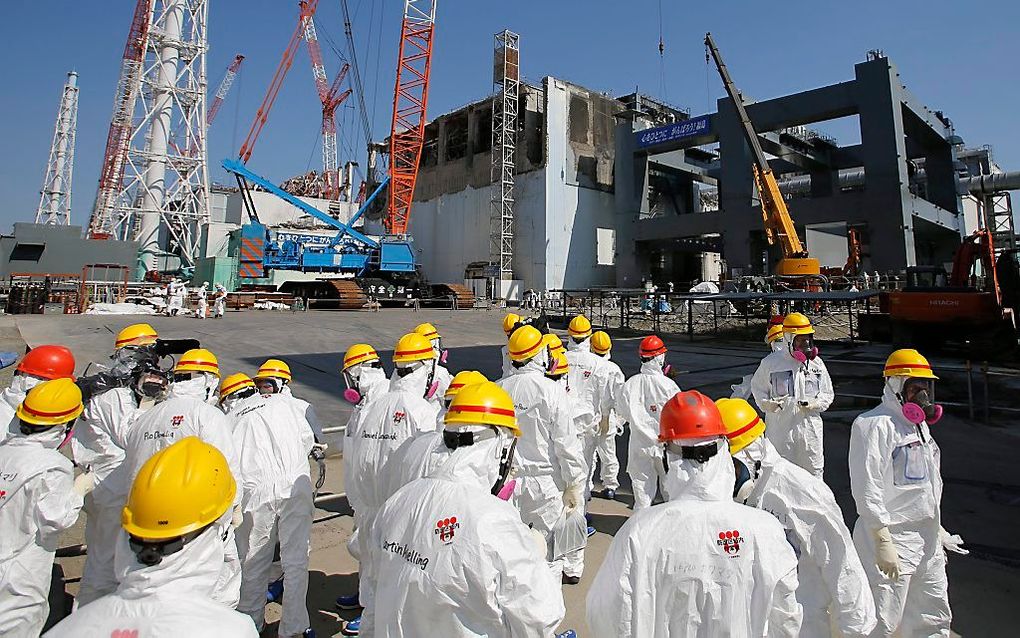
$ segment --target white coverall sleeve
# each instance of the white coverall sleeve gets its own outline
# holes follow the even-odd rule
[[[814,400],[812,408],[820,412],[826,411],[831,405],[834,399],[834,391],[831,378],[824,363],[820,359],[816,359],[821,369],[819,389],[818,393]]]
[[[354,460],[357,454],[358,436],[358,420],[361,414],[361,407],[356,407],[348,420],[343,445],[343,469],[344,485],[349,504],[355,512],[364,511],[365,504],[359,490],[360,479],[354,471]]]
[[[634,633],[634,614],[633,597],[637,581],[635,567],[640,567],[641,561],[635,558],[635,540],[630,532],[631,524],[635,521],[632,516],[617,533],[601,566],[592,584],[586,599],[586,619],[591,635],[597,638],[636,637]]]
[[[876,625],[875,604],[867,577],[849,532],[843,521],[842,513],[828,487],[802,492],[798,499],[798,504],[789,519],[801,544],[801,549],[820,570],[822,579],[832,601],[832,615],[842,636],[853,637],[868,636]]]
[[[892,448],[888,433],[890,424],[884,423],[886,417],[876,417],[864,419],[859,417],[852,423],[849,447],[849,467],[851,490],[860,516],[870,532],[890,525],[890,516],[886,506],[884,493],[885,475],[889,465],[886,460],[891,459]]]
[[[552,420],[550,433],[552,442],[559,464],[560,475],[566,486],[577,484],[584,480],[587,472],[581,441],[577,430],[568,396],[565,392],[560,392],[553,401],[552,410]]]
[[[73,473],[63,468],[51,468],[43,473],[33,491],[36,500],[35,513],[40,545],[54,549],[61,533],[75,524],[83,504],[83,498],[73,491]]]
[[[546,638],[552,635],[565,616],[565,610],[561,585],[553,579],[547,562],[535,552],[529,530],[518,520],[500,517],[492,519],[487,527],[487,552],[496,566],[497,578],[495,597],[510,635],[516,638]]]
[[[313,434],[315,442],[323,442],[322,425],[318,417],[313,405],[310,403],[306,402],[305,419],[310,427]]]
[[[802,620],[802,609],[796,598],[796,590],[798,586],[798,580],[796,566],[779,579],[773,592],[772,605],[768,621],[768,638],[795,638],[799,636]],[[792,556],[792,548],[788,548],[791,554]]]
[[[775,410],[766,410],[765,406],[767,401],[771,401],[771,381],[770,376],[771,372],[770,367],[767,363],[768,357],[766,357],[760,364],[751,378],[750,385],[751,394],[760,411],[766,411],[770,412]]]
[[[243,477],[237,448],[233,439],[233,419],[217,411],[209,412],[213,414],[217,414],[217,418],[211,419],[202,424],[201,438],[215,447],[223,454],[236,481],[240,483]],[[237,490],[234,502],[235,506],[240,504],[243,490]]]

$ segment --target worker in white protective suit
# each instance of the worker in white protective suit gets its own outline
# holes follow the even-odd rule
[[[784,318],[784,349],[766,356],[752,377],[751,388],[755,402],[764,413],[767,426],[766,435],[781,455],[819,478],[823,477],[824,461],[822,412],[828,409],[835,397],[831,379],[813,341],[814,330],[807,317],[800,313],[791,313]]]
[[[40,635],[49,613],[48,599],[54,555],[61,534],[76,522],[85,496],[94,484],[94,477],[89,471],[75,478],[71,461],[58,451],[68,440],[75,421],[82,411],[81,392],[71,379],[63,378],[41,383],[33,388],[18,407],[10,436],[0,446],[0,635],[11,638],[34,638]]]
[[[596,495],[606,499],[613,500],[619,487],[619,463],[616,444],[617,436],[622,433],[623,420],[618,415],[616,407],[626,379],[619,366],[611,360],[612,340],[606,332],[596,330],[590,339],[592,352],[602,358],[605,369],[605,382],[603,388],[604,398],[609,410],[603,413],[598,426],[595,449],[600,471],[598,476],[604,490]],[[588,485],[593,485],[595,473],[595,461],[593,460]]]
[[[511,469],[515,437],[520,436],[511,399],[497,384],[487,383],[465,386],[456,396],[446,417],[444,439],[452,451],[442,470],[404,486],[382,506],[370,531],[369,553],[379,572],[375,603],[365,614],[365,633],[378,636],[434,636],[549,637],[566,614],[562,594],[545,562],[544,542],[522,522],[519,514],[511,505],[494,496]]]
[[[663,481],[662,446],[658,443],[659,421],[661,411],[666,402],[680,390],[676,383],[665,374],[667,367],[665,360],[667,348],[658,336],[652,335],[643,339],[639,345],[640,371],[625,382],[618,398],[616,410],[622,420],[630,425],[630,434],[627,472],[631,479],[635,511],[649,507],[654,499],[658,489],[662,488],[663,498],[668,499]]]
[[[121,513],[130,488],[128,469],[124,464],[126,440],[130,425],[144,402],[147,408],[166,390],[166,377],[144,364],[158,338],[156,331],[150,324],[130,324],[117,334],[107,372],[116,378],[126,376],[130,379],[130,386],[99,387],[86,399],[84,411],[76,426],[71,444],[74,460],[80,467],[92,467],[96,477],[96,487],[85,499],[84,509],[86,513],[85,540],[88,550],[75,603],[80,607],[116,590],[118,582],[114,564],[115,550],[121,528]]]
[[[162,638],[226,636],[256,638],[258,634],[250,618],[224,606],[214,599],[224,548],[218,520],[230,515],[237,490],[226,459],[217,448],[194,437],[186,437],[153,455],[140,469],[124,508],[123,533],[117,537],[116,566],[119,582],[116,591],[78,609],[46,634],[47,638]]]
[[[186,289],[184,284],[179,278],[173,278],[169,285],[169,291],[168,314],[171,316],[175,316],[183,309],[185,292]]]
[[[233,425],[228,417],[212,404],[218,402],[219,368],[215,355],[206,349],[192,349],[181,355],[174,368],[173,382],[169,386],[167,398],[141,413],[136,417],[127,435],[125,447],[125,462],[129,481],[133,482],[143,464],[157,452],[189,436],[195,436],[216,447],[226,458],[233,476],[240,476],[240,467],[234,440]],[[235,609],[239,599],[241,572],[234,532],[242,519],[240,505],[241,492],[237,492],[234,509],[228,511],[217,523],[223,542],[224,561],[221,570],[220,581],[212,595],[215,600]]]
[[[592,420],[591,409],[586,402],[578,398],[571,385],[570,373],[571,368],[564,352],[558,352],[553,358],[554,362],[545,375],[558,384],[567,392],[574,426],[584,451],[584,428],[589,427]],[[552,559],[561,561],[562,569],[562,584],[577,585],[583,573],[584,561],[584,547],[579,540],[575,545],[582,545],[569,549],[559,548],[559,553],[554,552]],[[558,530],[562,534],[575,521],[579,523],[579,519],[571,518],[566,511],[557,522],[553,532],[554,536]],[[581,515],[584,519],[585,538],[590,537],[596,533],[595,529],[587,524],[586,504],[588,497],[586,493],[584,503],[581,509]]]
[[[225,315],[226,303],[228,294],[226,289],[221,283],[216,283],[214,288],[213,309],[213,314],[214,318],[221,318]]]
[[[567,391],[544,375],[550,366],[551,354],[542,333],[532,326],[524,326],[514,331],[509,343],[509,351],[515,370],[512,376],[501,379],[498,383],[511,397],[516,407],[518,424],[521,430],[515,461],[517,476],[516,500],[523,521],[537,530],[551,543],[553,530],[556,524],[584,506],[584,488],[587,470]],[[552,560],[550,566],[555,572],[564,568],[558,560]],[[565,573],[563,579],[571,580]]]
[[[786,347],[783,338],[782,316],[778,323],[770,322],[766,332],[765,341],[766,345],[770,347],[770,353],[780,351]],[[731,398],[738,398],[748,400],[752,399],[751,384],[752,374],[743,376],[740,383],[731,385]]]
[[[798,580],[797,599],[803,608],[802,637],[830,636],[833,625],[843,637],[867,637],[875,627],[875,606],[866,575],[831,489],[818,478],[781,457],[765,435],[765,423],[747,400],[730,398],[716,401],[723,419],[736,472],[735,501],[773,514],[782,525],[798,559]]]
[[[434,375],[434,380],[437,384],[437,391],[428,399],[440,407],[445,393],[451,382],[453,376],[445,366],[448,352],[442,348],[442,338],[433,324],[429,323],[422,323],[415,328],[415,332],[426,338],[431,343],[436,361]]]
[[[503,318],[502,327],[505,335],[508,341],[514,330],[522,324],[522,317],[515,313],[509,313]],[[509,357],[508,344],[501,347],[502,377],[510,376],[514,369],[511,361]]]
[[[733,502],[734,472],[719,411],[709,398],[693,390],[677,394],[662,409],[660,438],[665,444],[666,478],[669,502],[635,512],[617,533],[586,598],[586,615],[591,635],[597,638],[641,638],[739,636],[799,636],[801,612],[795,596],[797,585],[797,560],[780,524],[772,515]]]
[[[313,406],[308,402],[293,395],[290,385],[293,379],[289,364],[279,359],[268,359],[260,366],[254,378],[257,387],[262,394],[279,394],[286,398],[297,418],[306,422],[311,429],[316,442],[323,442],[322,426]]]
[[[279,541],[284,590],[283,609],[278,631],[280,636],[302,636],[310,627],[306,599],[308,583],[308,554],[313,512],[313,490],[308,459],[315,443],[309,426],[297,417],[285,397],[278,395],[261,395],[235,404],[229,415],[234,421],[240,468],[243,521],[236,531],[238,548],[242,569],[242,579],[238,611],[250,615],[260,633],[265,625],[266,587],[277,541]],[[242,393],[251,392],[253,388],[245,388]]]
[[[885,385],[881,404],[858,417],[852,424],[849,451],[850,485],[859,516],[853,531],[853,538],[871,585],[877,610],[878,623],[873,636],[949,636],[952,616],[948,598],[946,567],[946,550],[967,555],[960,536],[951,534],[942,527],[940,506],[943,486],[940,465],[941,453],[928,428],[942,417],[942,407],[935,402],[935,376],[927,360],[915,350],[904,349],[893,352],[888,358],[884,369]]]
[[[197,300],[197,310],[196,314],[197,318],[202,319],[207,318],[208,310],[208,282],[203,282],[201,286],[196,290]]]
[[[393,356],[395,367],[387,392],[381,393],[364,407],[358,420],[356,437],[350,454],[345,453],[345,464],[349,465],[346,476],[354,480],[347,487],[354,490],[358,503],[353,505],[358,537],[356,549],[358,557],[366,556],[365,545],[372,521],[385,500],[390,457],[405,441],[421,432],[435,431],[435,422],[438,406],[431,400],[437,391],[437,383],[434,379],[436,360],[432,346],[424,336],[414,332],[405,335],[397,342]],[[352,607],[359,606],[368,609],[372,606],[373,566],[371,562],[361,561],[359,572],[359,590],[356,603],[349,597],[340,597]],[[341,631],[346,635],[359,635],[360,617],[343,624]]]
[[[29,391],[43,381],[64,378],[74,379],[75,363],[74,357],[70,350],[63,346],[55,345],[41,345],[32,349],[19,361],[9,386],[0,393],[0,443],[11,433],[10,426],[17,430],[17,423],[13,423],[17,409]]]
[[[613,406],[612,399],[607,388],[612,370],[601,357],[593,353],[591,347],[592,326],[589,320],[581,314],[571,320],[568,328],[569,336],[565,355],[569,364],[569,383],[574,399],[583,405],[586,418],[578,423],[582,441],[582,447],[588,468],[588,477],[585,488],[585,499],[590,499],[592,487],[592,473],[594,469],[597,443],[605,434],[603,427],[608,425],[608,416]]]

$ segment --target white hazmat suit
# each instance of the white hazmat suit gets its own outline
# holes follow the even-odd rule
[[[129,548],[127,534],[118,536],[116,551],[116,569],[120,583],[115,592],[77,610],[46,633],[46,638],[182,638],[218,638],[226,636],[241,638],[257,638],[258,634],[250,618],[224,606],[212,599],[223,560],[223,544],[215,525],[185,545],[181,551],[165,556],[157,565],[147,566],[139,562]]]
[[[196,436],[217,448],[224,456],[234,476],[241,477],[239,461],[233,436],[233,425],[230,419],[219,410],[208,403],[210,397],[216,396],[219,378],[203,373],[193,373],[193,379],[172,383],[169,398],[139,414],[132,425],[126,439],[125,452],[126,478],[130,485],[145,462],[154,454],[188,436]],[[232,512],[228,512],[220,522],[225,529],[224,554],[220,585],[214,593],[214,599],[232,608],[236,607],[239,599],[241,571],[233,529],[231,525]],[[238,490],[235,499],[235,509],[240,506],[242,491]]]
[[[565,614],[561,591],[520,515],[512,506],[489,493],[498,476],[501,453],[510,443],[510,434],[501,433],[495,437],[456,449],[433,477],[418,479],[400,489],[381,509],[371,529],[369,551],[378,568],[378,586],[373,607],[364,614],[362,630],[378,637],[421,636],[467,637],[471,636],[544,638],[550,636]]]
[[[214,309],[214,318],[220,318],[224,316],[225,312],[227,297],[227,291],[222,285],[217,284],[215,288],[214,301],[213,305]]]
[[[242,578],[238,610],[249,615],[260,632],[265,624],[266,586],[277,540],[279,540],[286,595],[283,601],[283,612],[278,631],[281,636],[299,635],[310,626],[306,603],[309,542],[313,513],[313,489],[309,472],[308,455],[314,443],[312,433],[306,422],[296,418],[285,396],[270,395],[253,397],[239,403],[230,415],[234,420],[240,467],[239,485],[242,490],[243,522],[237,530],[237,543],[242,569]]]
[[[604,391],[610,407],[608,413],[603,413],[596,442],[596,453],[600,468],[599,477],[604,489],[616,491],[619,487],[618,477],[620,464],[617,454],[617,437],[621,432],[623,421],[617,413],[616,407],[625,382],[625,377],[619,366],[609,358],[611,354],[607,353],[603,358],[607,369]],[[594,480],[594,463],[589,481],[590,485]]]
[[[568,394],[560,385],[545,376],[547,353],[543,352],[515,370],[515,374],[497,382],[514,401],[518,426],[522,432],[516,450],[517,485],[515,495],[522,520],[550,539],[553,528],[564,512],[566,499],[576,500],[576,507],[583,506],[583,490],[587,469]]]
[[[79,466],[91,466],[96,478],[95,488],[85,499],[86,522],[85,539],[88,549],[76,603],[80,607],[116,590],[117,580],[114,568],[115,547],[121,530],[121,512],[130,490],[130,482],[127,476],[128,468],[124,466],[125,452],[121,446],[125,444],[129,426],[136,414],[138,406],[134,393],[130,388],[119,387],[108,390],[89,400],[75,428],[71,443],[74,459]]]
[[[704,463],[670,454],[669,470],[664,480],[670,501],[635,513],[618,531],[586,599],[586,614],[591,635],[597,638],[622,637],[661,638],[729,636],[735,638],[798,636],[801,614],[795,595],[797,584],[797,560],[780,524],[770,514],[732,502],[734,470],[724,439],[716,439],[722,448]]]
[[[603,358],[590,351],[590,337],[577,344],[573,338],[568,338],[566,355],[569,365],[569,383],[574,400],[582,404],[584,416],[578,423],[584,457],[588,470],[585,491],[586,498],[590,497],[590,492],[592,487],[591,478],[595,463],[595,450],[601,434],[600,427],[608,416],[613,406],[611,393],[608,388],[612,371]]]
[[[64,427],[54,427],[48,431],[30,435],[15,431],[0,446],[0,634],[6,638],[36,638],[41,632],[49,613],[48,599],[54,555],[60,535],[76,522],[84,501],[74,490],[73,467],[71,461],[57,451],[65,436]]]
[[[358,530],[355,551],[359,560],[366,555],[365,545],[372,521],[386,499],[389,473],[388,463],[393,452],[408,439],[420,432],[434,431],[437,406],[424,398],[432,361],[425,361],[403,377],[395,371],[391,379],[388,392],[380,393],[364,407],[358,421],[351,455],[345,454],[345,462],[350,465],[348,476],[352,477],[356,502],[352,501]],[[361,559],[359,574],[359,598],[363,607],[368,610],[373,603],[373,563]]]
[[[356,512],[365,508],[364,502],[357,491],[359,481],[354,469],[354,464],[348,460],[355,458],[357,442],[360,436],[360,419],[367,405],[381,394],[388,391],[390,381],[386,378],[384,369],[359,365],[357,373],[357,390],[361,397],[359,402],[355,405],[347,422],[343,443],[343,453],[345,460],[343,467],[344,483],[351,508]]]
[[[875,626],[875,607],[865,572],[832,492],[821,480],[781,457],[767,437],[761,436],[734,456],[752,471],[757,464],[760,472],[744,504],[772,513],[782,525],[798,559],[798,579],[797,598],[803,609],[802,636],[811,637],[830,635],[830,605],[833,620],[841,635],[848,638],[868,636]]]
[[[203,285],[197,289],[196,293],[197,295],[197,317],[200,319],[205,319],[208,312],[208,284],[203,282]]]
[[[0,393],[0,444],[13,432],[12,428],[18,428],[18,422],[15,418],[17,408],[31,389],[45,380],[41,378],[16,372],[11,381],[10,385]]]
[[[900,402],[891,384],[902,385],[903,378],[892,377],[887,383],[881,405],[857,417],[851,428],[849,462],[851,488],[859,516],[854,529],[853,537],[871,584],[877,610],[878,624],[873,636],[890,636],[898,629],[901,636],[949,636],[951,618],[946,571],[946,556],[942,543],[940,505],[943,485],[940,470],[940,451],[925,422],[915,426],[903,416]],[[877,570],[874,533],[881,528],[888,528],[899,562],[899,576],[892,580]]]
[[[743,376],[739,384],[731,385],[731,393],[730,398],[738,398],[750,400],[752,396],[751,385],[751,381],[753,377],[753,374]],[[782,338],[778,338],[769,344],[770,352],[777,352],[787,348]]]
[[[751,389],[756,405],[764,412],[767,425],[766,435],[781,455],[821,479],[824,467],[822,413],[831,405],[834,395],[831,379],[821,358],[816,357],[803,363],[794,358],[787,347],[770,354],[762,361],[752,378]],[[788,346],[794,336],[786,334],[784,340]]]
[[[638,511],[650,506],[662,481],[663,466],[662,461],[662,446],[658,441],[660,413],[665,403],[681,390],[676,383],[663,373],[664,355],[659,355],[650,360],[643,362],[639,372],[625,382],[619,396],[616,409],[621,419],[630,424],[630,435],[627,471],[631,479],[634,498],[634,510]],[[664,490],[664,499],[668,497]]]

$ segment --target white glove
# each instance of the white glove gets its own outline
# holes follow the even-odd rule
[[[574,510],[581,506],[583,502],[583,483],[579,482],[571,485],[567,487],[563,494],[563,503],[566,510],[566,514],[568,515]]]
[[[892,580],[898,579],[900,574],[900,564],[898,555],[892,541],[891,535],[888,527],[883,527],[873,531],[876,553],[876,565],[879,571],[888,578]]]
[[[816,400],[804,400],[802,401],[798,401],[798,406],[801,410],[806,412],[815,411],[819,408]]]
[[[240,507],[234,507],[233,512],[232,510],[231,527],[235,530],[240,527],[243,521],[243,513]]]
[[[610,429],[610,420],[608,415],[602,418],[598,425],[597,430],[599,437],[605,437],[609,433]]]
[[[969,555],[969,550],[963,547],[964,542],[960,535],[956,534],[951,534],[941,527],[940,528],[940,540],[942,545],[945,550],[962,555]]]
[[[83,498],[94,490],[96,482],[95,477],[95,473],[90,469],[75,477],[73,484],[73,490],[79,497]]]
[[[548,544],[544,535],[540,532],[532,527],[529,530],[531,539],[533,543],[533,547],[537,555],[543,560],[547,560],[548,556]]]
[[[776,399],[763,399],[760,406],[764,412],[774,413],[781,412],[784,407],[788,397],[781,397]]]

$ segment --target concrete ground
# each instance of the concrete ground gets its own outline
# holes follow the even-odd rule
[[[80,362],[102,361],[110,351],[117,330],[140,319],[151,322],[164,337],[195,337],[217,354],[224,374],[238,370],[250,373],[267,357],[281,357],[293,367],[295,394],[313,402],[325,426],[344,424],[350,409],[340,398],[342,383],[338,368],[344,350],[357,341],[373,343],[387,360],[398,337],[424,320],[437,325],[450,352],[449,369],[478,369],[493,379],[500,373],[501,313],[494,311],[423,311],[415,313],[403,309],[377,312],[266,312],[228,313],[225,319],[200,321],[192,318],[94,316],[18,316],[15,323],[27,344],[62,343],[72,348]],[[949,407],[947,416],[932,429],[942,448],[945,489],[942,507],[944,527],[963,536],[972,553],[968,556],[950,555],[949,572],[954,631],[964,636],[1016,636],[1012,621],[1020,584],[1020,485],[1015,460],[1020,438],[1011,413],[996,411],[995,407],[1020,408],[1018,377],[990,377],[990,424],[979,424],[984,388],[980,375],[973,377],[977,420],[967,416],[967,379],[960,360],[933,358],[933,364],[942,379],[938,387],[938,399],[965,405]],[[850,424],[855,416],[875,402],[881,390],[880,364],[889,350],[886,346],[823,344],[822,351],[837,391],[837,401],[825,416],[826,480],[833,489],[850,526],[856,517],[850,493],[846,459]],[[309,605],[313,626],[321,636],[338,633],[338,617],[332,606],[335,595],[354,591],[357,566],[344,547],[352,529],[347,501],[339,498],[320,507],[313,527]],[[714,398],[729,395],[729,386],[753,371],[766,350],[761,344],[714,341],[689,342],[683,339],[666,339],[681,388],[698,389]],[[575,628],[582,637],[588,633],[584,621],[584,597],[613,536],[629,515],[629,482],[624,472],[617,502],[594,499],[589,506],[598,532],[589,542],[585,575],[578,586],[564,586],[567,615],[561,629]],[[51,597],[57,602],[66,591],[66,603],[76,591],[83,558],[59,558],[55,570],[59,577]],[[640,335],[615,336],[614,358],[629,376],[637,371],[636,346]],[[339,456],[331,456],[323,493],[343,493]],[[82,521],[62,540],[63,547],[82,542]],[[10,318],[0,318],[0,346],[6,345],[4,326],[11,327]],[[267,613],[272,622],[278,618],[279,606],[270,604]],[[625,462],[626,436],[617,442]],[[274,625],[264,635],[276,635]]]

